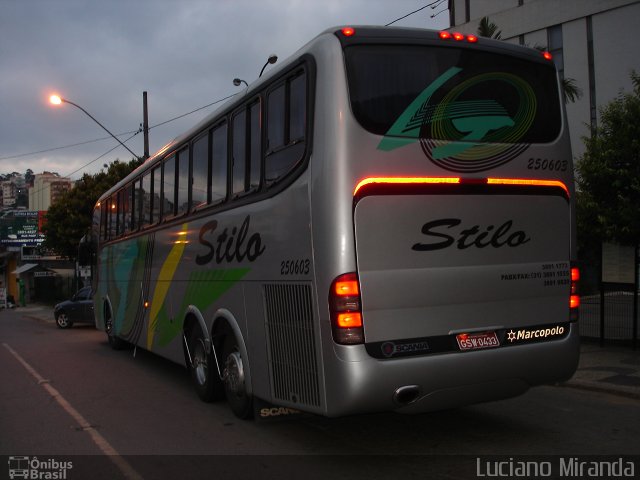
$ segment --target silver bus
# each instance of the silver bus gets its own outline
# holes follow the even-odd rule
[[[573,166],[558,73],[549,54],[467,34],[390,27],[355,26],[327,29],[186,133],[171,142],[98,199],[93,234],[98,239],[95,284],[96,321],[115,349],[131,344],[186,366],[199,396],[206,401],[225,398],[237,417],[251,417],[256,404],[329,416],[386,411],[417,413],[512,397],[534,386],[567,380],[576,369],[579,352]]]

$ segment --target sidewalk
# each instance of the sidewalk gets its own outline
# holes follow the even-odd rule
[[[605,347],[600,347],[596,340],[583,340],[581,346],[581,354],[578,368],[573,377],[562,385],[568,387],[579,388],[616,394],[640,399],[640,350],[633,350],[630,345],[614,345],[605,343]]]
[[[559,386],[565,387],[576,388],[615,394],[633,398],[640,400],[640,349],[635,351],[628,345],[605,344],[605,347],[600,347],[596,341],[590,340],[583,340],[581,346],[581,353],[578,368],[573,377]],[[52,324],[53,329],[55,326],[52,307],[34,304],[26,307],[18,307],[15,311],[26,317]]]

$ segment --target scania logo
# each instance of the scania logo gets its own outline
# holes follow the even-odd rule
[[[405,355],[422,352],[429,350],[429,344],[425,341],[418,341],[420,342],[406,343],[384,342],[381,347],[382,354],[386,357],[391,357],[401,355]]]

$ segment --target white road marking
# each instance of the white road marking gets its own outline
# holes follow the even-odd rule
[[[135,480],[143,480],[143,478],[83,416],[80,412],[76,409],[50,384],[48,380],[41,376],[26,360],[7,344],[3,342],[3,345],[15,358],[35,379],[64,410],[76,421],[83,431],[87,432],[93,441],[102,452],[109,457],[109,458],[123,474],[126,479]]]

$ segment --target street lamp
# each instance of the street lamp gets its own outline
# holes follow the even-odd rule
[[[71,101],[54,94],[50,96],[50,102],[55,105],[59,105],[65,103],[72,105],[79,109],[89,117],[103,129],[121,145],[128,151],[137,159],[141,158],[136,154],[111,132],[95,118],[88,112],[82,107],[75,103]]]
[[[268,58],[267,62],[265,63],[260,72],[259,77],[259,79],[262,75],[267,65],[276,63],[278,59],[277,55],[273,54],[271,54]]]
[[[242,82],[243,83],[244,83],[248,89],[248,84],[245,80],[238,78],[234,78],[233,80],[233,84],[236,86],[240,86]]]

